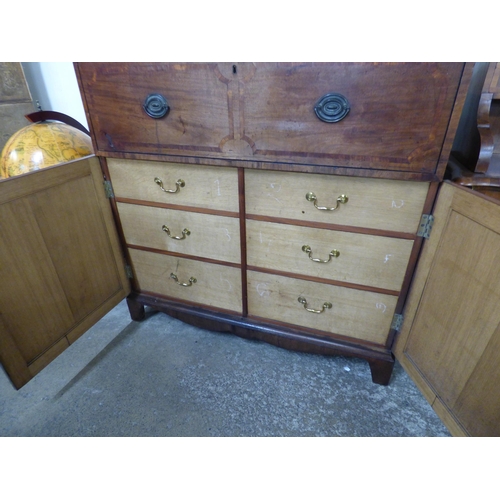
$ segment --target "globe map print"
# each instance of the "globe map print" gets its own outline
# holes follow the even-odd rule
[[[16,132],[7,142],[0,157],[0,177],[11,177],[90,155],[94,153],[90,137],[79,130],[67,124],[54,122],[43,122],[29,125]]]

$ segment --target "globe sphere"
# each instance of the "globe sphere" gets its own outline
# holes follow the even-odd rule
[[[41,122],[26,126],[11,136],[5,145],[0,156],[0,177],[6,178],[15,176],[93,154],[93,149],[90,137],[76,128],[63,123],[53,122]]]

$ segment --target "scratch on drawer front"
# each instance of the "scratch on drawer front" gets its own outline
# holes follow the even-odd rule
[[[223,232],[224,230],[228,239],[228,241],[231,241],[231,237],[228,229],[226,228],[222,228]]]
[[[281,190],[281,186],[280,184],[270,183],[269,185],[273,191],[275,193],[279,193]],[[281,201],[272,194],[271,193],[267,193],[267,195],[275,200],[279,203],[283,203]]]
[[[232,290],[232,286],[230,282],[230,281],[225,278],[222,277],[222,275],[220,275],[220,281],[222,282],[226,282],[228,285],[227,291],[231,291]]]
[[[385,313],[387,309],[387,306],[385,304],[381,303],[376,303],[376,307],[377,309],[382,311],[382,313]]]
[[[405,203],[404,200],[398,200],[398,202],[397,203],[394,199],[392,202],[392,208],[396,208],[398,209],[403,207]]]
[[[389,261],[390,257],[394,256],[392,254],[388,254],[385,256],[384,263],[387,263]]]
[[[264,238],[261,231],[259,231],[259,240],[261,244],[263,244],[265,243]],[[268,247],[270,247],[272,243],[272,239],[268,239],[267,242]]]
[[[267,297],[270,295],[270,291],[267,288],[267,284],[265,283],[258,283],[256,287],[257,293],[262,297]]]
[[[214,182],[216,184],[217,188],[217,196],[221,196],[220,187],[220,182],[217,178]]]

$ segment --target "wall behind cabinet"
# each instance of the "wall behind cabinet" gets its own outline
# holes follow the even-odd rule
[[[72,62],[23,62],[22,64],[27,82],[31,93],[36,110],[37,100],[44,111],[57,111],[68,115],[75,119],[88,129],[88,124],[86,118],[84,109],[76,78],[74,67]]]

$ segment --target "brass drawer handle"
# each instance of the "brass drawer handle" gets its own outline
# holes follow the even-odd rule
[[[318,258],[313,258],[312,255],[312,250],[310,246],[306,245],[304,245],[301,250],[308,254],[309,259],[313,261],[314,262],[323,263],[327,263],[331,261],[332,257],[336,258],[339,257],[340,253],[339,251],[335,249],[329,252],[329,256],[327,260],[323,260]]]
[[[325,302],[323,305],[321,310],[312,309],[307,307],[307,302],[305,298],[301,296],[298,297],[298,302],[301,303],[308,312],[319,314],[323,312],[327,309],[331,309],[333,305],[329,302]]]
[[[339,206],[340,204],[344,204],[348,202],[348,198],[347,196],[343,194],[338,197],[336,206],[331,208],[327,207],[321,207],[317,205],[317,197],[314,193],[310,192],[306,194],[306,200],[314,203],[315,208],[319,210],[323,210],[332,211],[336,210]]]
[[[155,176],[154,181],[159,187],[160,185],[161,190],[167,193],[171,193],[174,194],[180,191],[180,188],[185,187],[185,183],[186,182],[181,179],[179,179],[176,183],[176,189],[174,190],[166,190],[163,186],[163,182],[160,178],[156,177]]]
[[[194,285],[192,284],[197,282],[197,279],[193,277],[190,278],[188,283],[179,282],[177,275],[176,275],[173,273],[171,273],[170,276],[178,285],[186,287],[188,287]]]
[[[172,236],[170,232],[170,230],[165,224],[164,226],[163,224],[162,229],[170,238],[177,240],[182,240],[184,239],[191,234],[189,230],[190,229],[184,228],[182,231],[182,236]]]

